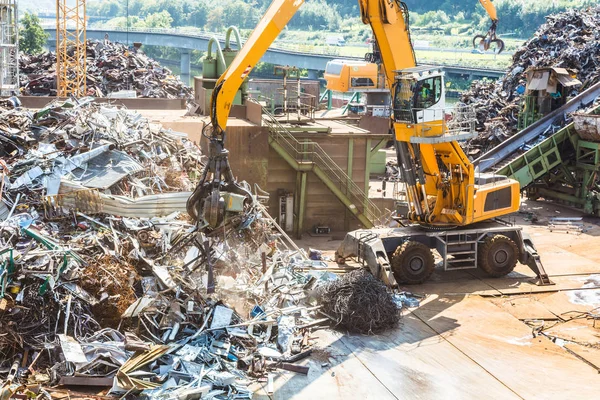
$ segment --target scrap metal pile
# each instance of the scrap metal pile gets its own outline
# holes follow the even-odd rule
[[[57,390],[54,385],[85,385],[152,399],[215,398],[251,398],[250,382],[271,379],[270,370],[283,369],[306,374],[309,368],[292,363],[310,354],[310,329],[328,322],[306,292],[324,278],[317,272],[306,274],[296,272],[311,263],[301,252],[286,243],[262,205],[256,198],[237,221],[207,235],[200,233],[183,213],[189,192],[203,167],[203,159],[197,146],[175,132],[170,132],[127,109],[98,104],[89,99],[53,104],[35,113],[19,108],[15,98],[0,105],[0,399],[9,398],[14,392],[42,399]]]
[[[325,313],[335,321],[335,325],[353,332],[368,334],[378,333],[397,326],[400,320],[400,315],[398,311],[398,305],[383,283],[366,270],[360,269],[346,274],[341,278],[328,282],[317,289]]]
[[[520,103],[526,82],[526,71],[533,67],[556,67],[574,70],[583,85],[577,89],[581,91],[600,81],[600,7],[593,7],[586,10],[571,10],[547,17],[547,22],[539,28],[533,37],[517,50],[513,57],[513,63],[504,77],[493,83],[476,81],[468,91],[463,94],[461,101],[475,107],[478,121],[477,129],[482,133],[470,143],[471,147],[490,147],[497,144],[513,134],[517,128]]]
[[[106,97],[111,93],[127,90],[134,90],[139,98],[191,99],[193,95],[190,87],[185,84],[168,69],[139,51],[129,49],[123,44],[106,41],[87,40],[87,67],[86,82],[89,96]],[[56,53],[49,52],[36,55],[21,54],[19,61],[21,91],[22,95],[43,96],[56,96]]]

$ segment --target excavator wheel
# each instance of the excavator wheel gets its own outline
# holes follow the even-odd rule
[[[496,235],[485,238],[484,243],[478,246],[478,266],[488,274],[493,277],[501,277],[506,275],[513,271],[519,258],[519,251],[518,247],[514,241],[508,237],[503,235]]]
[[[422,243],[414,241],[407,241],[397,248],[392,257],[391,263],[394,276],[398,282],[409,284],[419,284],[424,282],[432,275],[435,266],[434,259],[430,249]]]

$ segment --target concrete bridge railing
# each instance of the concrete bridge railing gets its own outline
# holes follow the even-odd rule
[[[199,32],[184,28],[112,28],[93,28],[87,30],[87,37],[91,39],[104,40],[105,34],[109,35],[110,40],[125,43],[139,42],[145,45],[156,45],[173,47],[181,49],[181,63],[182,79],[186,74],[189,80],[190,66],[190,50],[206,50],[211,37],[215,36],[221,41],[225,42],[225,35]],[[319,71],[324,71],[327,63],[334,59],[362,60],[362,57],[342,57],[337,54],[317,53],[297,51],[283,47],[279,44],[270,47],[261,60],[263,62],[282,65],[293,65],[299,68],[308,70],[310,78],[316,79]],[[474,68],[458,65],[441,65],[448,74],[467,75],[472,78],[479,77],[497,78],[504,75],[504,71],[495,69],[479,68]],[[48,42],[50,46],[55,45],[56,39],[56,27],[51,24],[44,24],[44,29],[49,35]],[[454,51],[452,48],[447,51]]]

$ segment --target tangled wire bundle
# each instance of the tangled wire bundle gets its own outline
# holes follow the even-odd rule
[[[357,270],[346,274],[339,279],[328,283],[319,288],[317,293],[321,300],[324,312],[334,319],[336,327],[342,327],[352,332],[368,334],[380,332],[397,326],[400,319],[400,313],[385,285],[366,270]]]

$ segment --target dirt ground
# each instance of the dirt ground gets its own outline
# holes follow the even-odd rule
[[[525,200],[520,212],[509,217],[532,236],[545,268],[555,285],[540,287],[529,282],[535,275],[525,266],[519,264],[514,272],[502,278],[490,278],[478,270],[444,271],[439,262],[432,278],[424,284],[402,288],[425,295],[420,307],[403,311],[403,320],[400,327],[378,336],[351,335],[327,329],[317,331],[314,335],[321,350],[317,356],[303,362],[311,367],[308,376],[287,372],[276,374],[274,381],[274,394],[266,394],[266,384],[258,389],[256,398],[293,399],[340,399],[344,398],[387,399],[593,399],[600,393],[600,319],[600,273],[600,218],[584,217],[585,233],[549,231],[548,227],[550,217],[577,217],[582,215],[577,211],[550,203]],[[344,233],[335,233],[327,237],[307,235],[297,243],[304,248],[315,247],[331,258]],[[539,219],[534,225],[530,220],[532,212]]]

